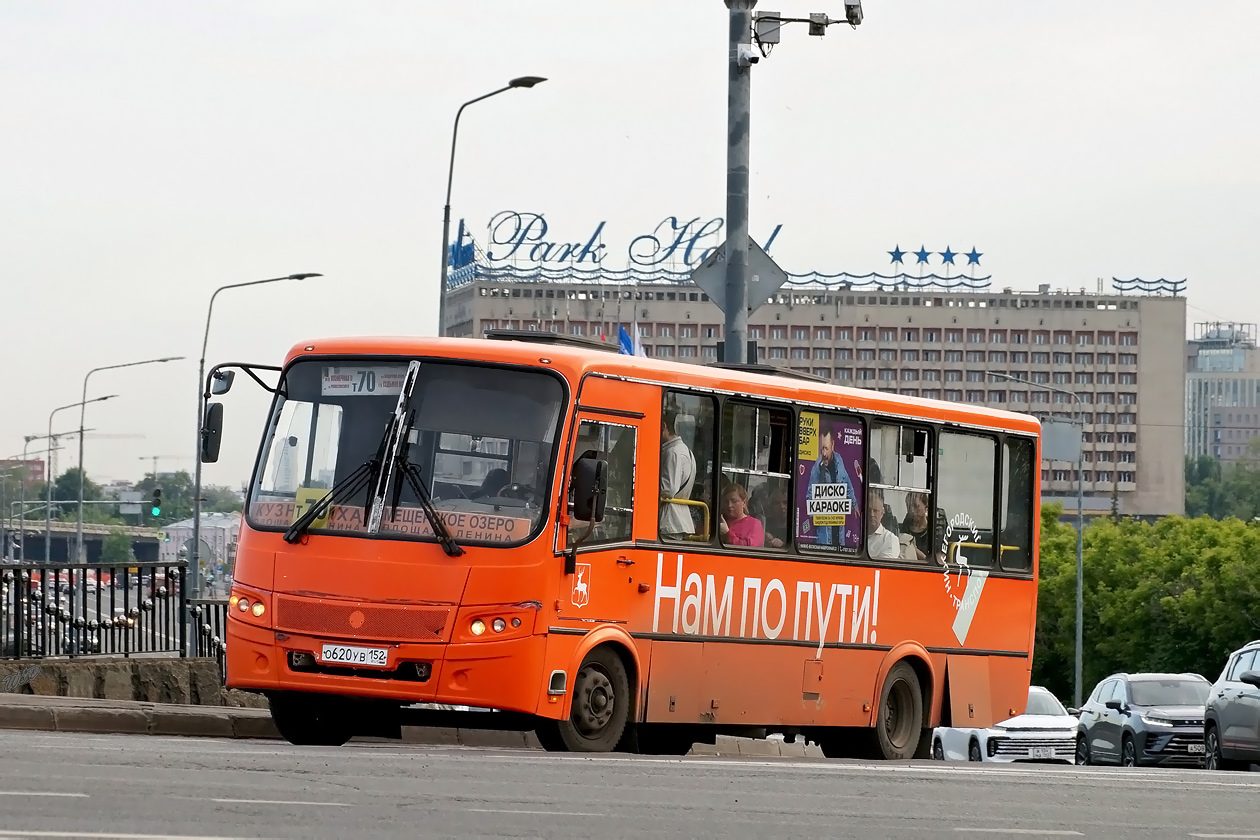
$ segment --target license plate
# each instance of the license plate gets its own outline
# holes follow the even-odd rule
[[[323,644],[321,655],[321,661],[328,663],[372,666],[377,667],[386,667],[388,663],[388,650],[380,648],[368,648],[343,645]]]
[[[1205,748],[1204,744],[1198,744],[1192,743],[1187,746],[1187,751],[1190,753],[1205,753]]]
[[[1039,759],[1049,759],[1054,757],[1054,750],[1050,747],[1031,747],[1029,750],[1029,754],[1030,758]]]

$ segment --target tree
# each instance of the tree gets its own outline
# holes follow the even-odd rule
[[[243,507],[242,502],[230,488],[223,486],[209,486],[202,489],[203,502],[202,507],[203,511],[229,513],[241,511]]]
[[[1083,694],[1087,694],[1098,681],[1117,671],[1193,672],[1214,679],[1230,652],[1260,634],[1260,525],[1234,517],[1217,520],[1205,515],[1192,519],[1170,515],[1154,523],[1098,517],[1085,529],[1083,553]],[[1033,679],[1063,697],[1071,696],[1074,650],[1075,562],[1072,529],[1058,523],[1058,505],[1045,505],[1042,516],[1037,640],[1033,666]]]
[[[133,566],[136,561],[133,553],[131,540],[120,528],[114,528],[105,539],[102,546],[101,563],[116,566]]]
[[[1033,683],[1046,687],[1058,697],[1071,697],[1075,649],[1075,581],[1076,575],[1075,552],[1076,537],[1074,528],[1061,522],[1062,504],[1055,503],[1042,505],[1041,518],[1036,643],[1033,662]]]

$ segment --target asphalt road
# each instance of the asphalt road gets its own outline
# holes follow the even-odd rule
[[[891,765],[805,759],[645,758],[630,756],[564,756],[536,752],[412,747],[389,743],[355,743],[339,749],[300,749],[277,743],[2,731],[0,735],[0,836],[147,840],[154,837],[203,838],[623,837],[628,836],[721,837],[985,838],[1038,837],[1260,839],[1260,774],[1147,769],[994,766],[922,762]]]

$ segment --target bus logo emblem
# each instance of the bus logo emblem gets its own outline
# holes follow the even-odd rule
[[[574,582],[571,595],[571,602],[578,608],[585,606],[589,601],[589,581],[591,568],[590,564],[576,564]]]
[[[983,549],[980,534],[973,519],[965,513],[958,513],[948,523],[942,540],[941,555],[945,592],[956,612],[952,629],[960,645],[964,645],[976,611],[988,574],[987,570],[974,568],[970,565],[966,552],[978,548]],[[951,546],[953,550],[953,569],[951,569]]]

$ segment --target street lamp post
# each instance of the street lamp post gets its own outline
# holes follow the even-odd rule
[[[444,209],[442,255],[439,292],[438,336],[445,336],[446,291],[450,243],[449,243],[450,209],[456,141],[460,116],[467,106],[512,89],[523,88],[531,88],[547,79],[542,77],[532,76],[522,76],[511,80],[503,87],[468,101],[461,105],[455,117],[448,174],[448,182]]]
[[[1078,447],[1077,466],[1077,533],[1076,570],[1075,637],[1074,685],[1074,708],[1080,708],[1082,701],[1083,641],[1083,447]],[[1035,383],[997,372],[989,372],[989,376],[1005,379],[1045,390],[1070,396],[1075,406],[1074,420],[1083,432],[1079,396],[1074,392]]]
[[[225,285],[216,289],[210,298],[208,308],[198,373],[197,445],[195,451],[194,506],[192,547],[189,560],[192,573],[191,597],[197,597],[199,591],[198,568],[198,551],[202,465],[201,450],[204,433],[205,389],[205,359],[212,312],[215,299],[219,293],[225,290],[292,280],[301,280],[324,275],[317,273],[299,273],[273,278]]]
[[[46,566],[51,562],[51,521],[52,489],[55,478],[49,474],[46,481],[47,506],[46,511],[46,525],[44,535],[45,561]],[[48,432],[47,437],[51,440],[52,436],[52,424],[53,418],[57,412],[89,403],[104,401],[119,396],[114,394],[74,403],[56,408],[49,414]]]
[[[91,375],[96,372],[148,364],[165,363],[186,358],[178,355],[177,357],[166,357],[98,367],[88,371],[83,380],[83,387],[79,431],[78,466],[79,480],[77,504],[75,556],[79,562],[86,560],[83,549],[83,508],[85,481],[83,469],[84,451],[84,428],[88,381]]]

